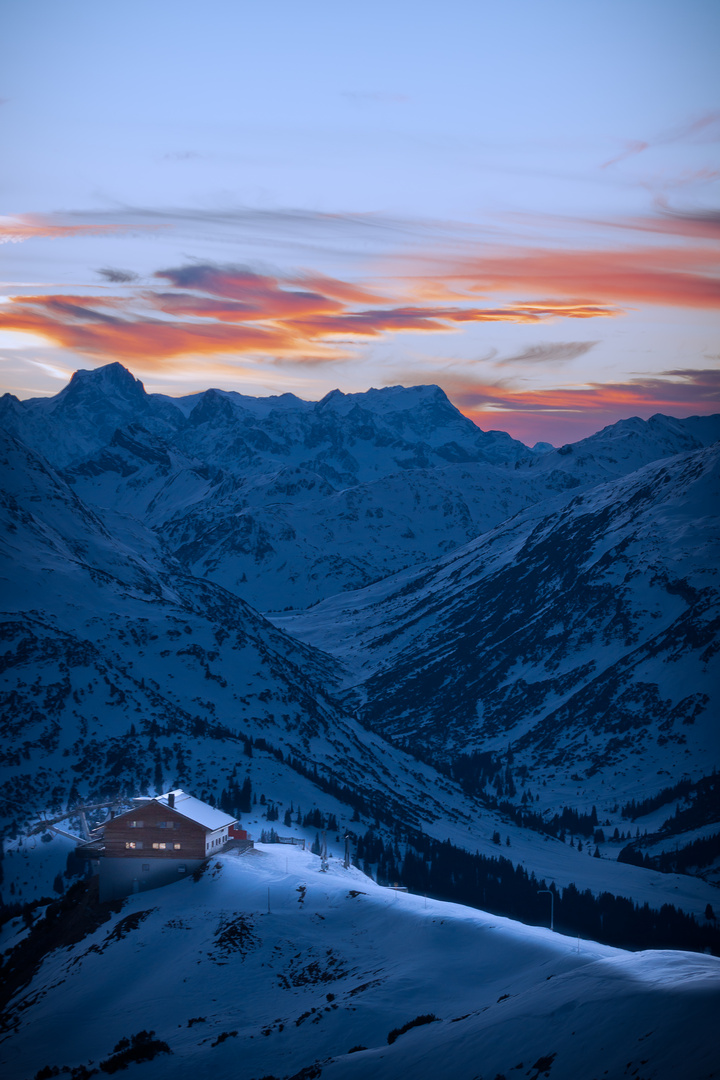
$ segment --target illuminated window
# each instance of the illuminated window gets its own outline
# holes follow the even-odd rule
[[[160,850],[165,850],[168,845],[164,842],[153,842],[153,849]]]
[[[174,850],[180,850],[181,848],[181,843],[174,843],[173,848],[174,846]]]
[[[125,841],[125,850],[134,849],[142,849],[143,845],[141,841]]]
[[[140,828],[144,827],[144,820],[130,820],[128,823],[128,827],[133,828]]]

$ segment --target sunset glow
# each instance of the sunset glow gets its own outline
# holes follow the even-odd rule
[[[175,395],[206,388],[210,373],[221,386],[257,395],[291,390],[313,400],[337,386],[347,392],[400,383],[436,383],[481,426],[501,427],[523,438],[565,442],[624,416],[717,412],[720,345],[720,111],[712,43],[720,29],[718,8],[700,3],[689,21],[675,3],[607,6],[600,21],[560,0],[542,12],[530,3],[492,11],[457,0],[439,28],[371,4],[360,28],[336,11],[333,22],[282,4],[282,35],[269,14],[219,3],[222,36],[200,23],[185,0],[173,7],[173,20],[131,3],[122,23],[81,1],[64,13],[43,2],[39,20],[21,6],[6,14],[7,40],[34,40],[32,53],[17,48],[5,58],[0,108],[8,156],[0,232],[3,254],[0,347],[4,389],[21,397],[57,392],[58,373],[120,360],[151,388]],[[132,30],[134,14],[142,15],[142,41]]]

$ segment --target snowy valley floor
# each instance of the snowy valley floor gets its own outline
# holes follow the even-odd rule
[[[636,1080],[695,1080],[720,1076],[716,1021],[720,1011],[720,959],[700,954],[665,951],[632,953],[527,926],[468,908],[385,889],[333,858],[325,874],[317,857],[298,848],[259,845],[251,855],[225,854],[211,861],[203,877],[132,897],[84,939],[48,952],[31,981],[11,1000],[0,1037],[0,1066],[7,1080],[32,1080],[40,1072],[49,1077],[55,1065],[80,1078],[123,1058],[117,1044],[144,1031],[154,1031],[156,1057],[129,1065],[136,1078],[297,1078],[400,1080],[490,1080],[548,1076],[553,1080],[596,1080],[632,1077]],[[27,932],[19,918],[4,928],[2,948],[9,951]],[[388,1043],[389,1033],[409,1027]]]

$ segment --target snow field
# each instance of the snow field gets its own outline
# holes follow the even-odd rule
[[[644,1078],[709,1077],[716,1046],[713,1018],[720,1003],[720,960],[681,952],[635,954],[533,928],[475,910],[381,888],[356,869],[333,859],[324,874],[317,857],[293,847],[261,845],[250,855],[227,854],[212,860],[199,882],[189,880],[127,899],[121,911],[81,943],[48,955],[30,987],[15,1000],[18,1028],[1,1046],[7,1076],[31,1078],[44,1064],[74,1065],[107,1059],[118,1040],[145,1029],[167,1042],[173,1053],[133,1067],[138,1077],[285,1077],[319,1061],[323,1077],[491,1078],[523,1063],[516,1076],[535,1075],[532,1064],[553,1054],[551,1078],[623,1076],[626,1062],[635,1062]],[[409,1030],[388,1046],[388,1032],[428,1013],[439,1021]]]

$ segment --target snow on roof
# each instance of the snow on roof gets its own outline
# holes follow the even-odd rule
[[[181,788],[176,790],[157,796],[155,800],[165,806],[170,806],[169,799],[170,794],[174,796],[174,811],[212,831],[234,824],[235,818],[186,793]]]

